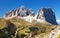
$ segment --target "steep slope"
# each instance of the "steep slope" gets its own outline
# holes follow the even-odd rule
[[[54,30],[58,26],[52,25],[48,23],[39,23],[39,22],[38,23],[35,23],[33,22],[33,23],[28,22],[22,19],[12,18],[12,19],[10,19],[11,22],[17,26],[17,29],[19,29],[19,31],[17,33],[19,37],[21,36],[21,37],[29,37],[29,35],[31,34],[31,37],[30,38],[32,38],[35,37],[35,35],[34,34],[35,34],[35,31],[36,31],[37,34],[36,34],[36,37],[41,37],[41,38],[45,38],[41,36],[46,36],[46,35],[50,34],[51,31]],[[33,30],[30,29],[28,28],[32,28]],[[25,35],[25,36],[21,36],[21,35]],[[19,28],[21,28],[20,30]],[[37,30],[34,30],[37,29]],[[20,27],[18,28],[18,27]],[[32,36],[33,35],[33,37]],[[32,33],[31,33],[32,32]],[[34,34],[33,34],[34,33]]]
[[[57,25],[55,14],[51,8],[41,8],[43,9],[39,9],[38,12],[37,17],[35,18],[40,19],[46,21],[54,25]]]
[[[55,29],[50,32],[50,34],[46,35],[45,38],[60,38],[60,26],[57,26]]]
[[[38,23],[35,23],[33,22],[33,23],[31,23],[24,20],[23,19],[17,18],[16,17],[8,20],[6,20],[4,21],[4,19],[2,19],[0,21],[1,21],[0,24],[1,27],[0,27],[1,29],[0,30],[2,30],[3,29],[5,31],[4,28],[6,28],[8,35],[6,34],[7,36],[5,36],[5,34],[3,34],[4,35],[4,37],[10,36],[9,37],[15,37],[15,38],[18,37],[19,38],[21,37],[22,38],[22,37],[29,37],[32,38],[36,36],[36,38],[38,37],[41,37],[42,38],[42,36],[45,36],[45,34],[49,34],[54,29],[57,27],[55,25],[52,25],[48,23],[39,23],[39,22]],[[6,25],[3,24],[3,23],[6,23]],[[3,26],[1,26],[2,24]],[[10,29],[9,31],[8,29]],[[5,33],[5,32],[2,32]],[[31,34],[31,37],[30,37]],[[1,23],[1,22],[3,22]],[[2,27],[4,27],[2,28]],[[2,35],[1,35],[3,37]],[[32,36],[34,36],[32,37]],[[2,20],[3,20],[3,21]],[[2,34],[2,33],[1,33]],[[12,35],[12,36],[11,36]],[[18,35],[18,36],[17,35]]]
[[[8,20],[10,20],[10,21],[16,25],[25,25],[28,26],[33,24],[29,22],[28,22],[23,19],[21,19],[16,17]]]
[[[7,26],[6,21],[7,20],[0,18],[0,19],[0,29],[5,28],[3,27],[7,27],[6,24]]]

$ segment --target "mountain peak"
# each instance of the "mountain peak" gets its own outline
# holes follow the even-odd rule
[[[27,15],[34,16],[34,12],[32,8],[31,8],[27,11]]]
[[[38,10],[37,19],[45,20],[50,23],[53,24],[58,24],[56,22],[56,18],[54,13],[52,9],[50,8],[43,8]]]
[[[13,10],[10,12],[9,12],[6,14],[4,16],[5,19],[9,19],[17,16],[20,18],[32,23],[33,19],[34,20],[38,22],[42,22],[43,23],[45,21],[52,24],[57,25],[56,18],[54,13],[52,9],[50,8],[42,8],[38,10],[37,14],[34,14],[34,12],[32,8],[30,8],[30,9],[26,11],[24,6],[21,6],[19,9]]]

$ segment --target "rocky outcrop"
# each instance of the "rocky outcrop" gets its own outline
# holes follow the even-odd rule
[[[37,22],[43,22],[41,23],[45,22],[43,23],[47,22],[52,24],[57,25],[56,18],[54,13],[51,8],[45,8],[39,9],[37,14],[35,16],[33,9],[31,7],[27,12],[24,7],[25,6],[21,6],[21,7],[15,10],[13,10],[9,12],[4,15],[4,18],[8,18],[9,19],[14,17],[18,17],[32,23],[33,19],[34,20]]]
[[[21,6],[18,10],[18,16],[24,17],[25,15],[26,17],[26,11],[24,7],[25,6]]]
[[[21,7],[15,10],[12,10],[8,12],[4,15],[4,18],[8,17],[6,18],[10,17],[13,17],[18,16],[22,17],[26,16],[26,11],[24,7],[25,6],[21,6]]]
[[[43,8],[38,11],[37,19],[45,20],[46,21],[52,24],[57,25],[55,14],[52,10],[51,8]]]
[[[43,38],[60,38],[60,26],[57,27],[53,30],[52,30],[50,34],[48,34]]]
[[[34,12],[32,8],[31,8],[27,11],[27,15],[34,16]]]

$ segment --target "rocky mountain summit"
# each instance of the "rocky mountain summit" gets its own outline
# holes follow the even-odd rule
[[[57,25],[55,14],[51,8],[42,8],[38,10],[37,14],[34,14],[34,12],[32,8],[30,8],[30,9],[26,11],[25,7],[23,6],[21,6],[21,7],[15,10],[10,11],[5,14],[3,18],[8,19],[12,19],[10,18],[17,17],[23,19],[26,21],[30,22],[31,24],[33,21],[38,22],[45,23],[46,22],[50,23],[54,25]]]

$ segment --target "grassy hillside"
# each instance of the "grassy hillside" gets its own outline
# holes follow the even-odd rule
[[[0,19],[0,29],[4,28],[5,26],[6,28],[7,23],[6,25],[6,20],[1,18]]]
[[[58,26],[55,26],[50,24],[38,23],[32,23],[26,22],[26,21],[22,19],[13,18],[8,20],[0,19],[0,37],[3,38],[3,37],[6,38],[14,38],[12,37],[16,38],[20,38],[21,36],[21,38],[25,37],[25,38],[29,37],[29,35],[33,36],[30,38],[33,38],[35,36],[39,36],[40,38],[44,38],[42,37],[48,34]]]

